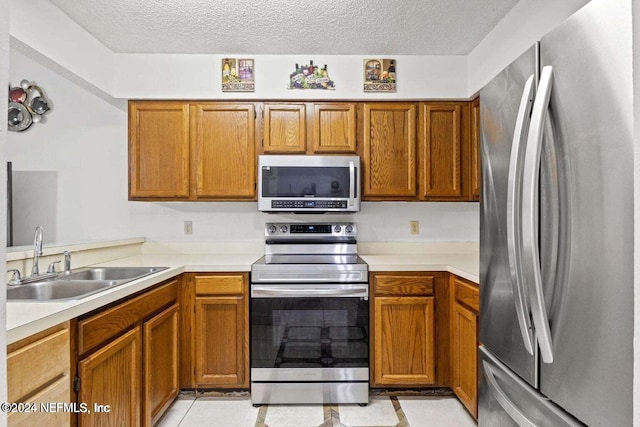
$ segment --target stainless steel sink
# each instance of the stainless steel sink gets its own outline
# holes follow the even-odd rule
[[[35,282],[18,286],[7,289],[7,300],[25,300],[40,301],[63,300],[71,300],[83,298],[103,290],[119,284],[117,281],[95,280],[85,281],[59,280],[47,280],[49,281]]]
[[[77,270],[67,275],[61,273],[55,278],[7,288],[7,300],[46,301],[77,300],[109,288],[123,284],[166,269],[169,267],[91,267]]]
[[[93,267],[95,268],[81,269],[63,276],[65,280],[103,280],[126,281],[131,281],[157,272],[165,269],[168,267]]]

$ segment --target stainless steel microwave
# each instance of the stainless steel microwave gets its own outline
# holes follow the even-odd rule
[[[303,212],[307,213],[316,212],[356,212],[360,210],[360,160],[359,156],[289,155],[260,155],[258,163],[258,210],[265,212]]]

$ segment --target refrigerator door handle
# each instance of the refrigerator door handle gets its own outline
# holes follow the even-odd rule
[[[490,364],[483,360],[483,368],[485,377],[488,385],[495,399],[510,417],[521,427],[537,427],[537,425],[528,419],[517,406],[513,403],[502,389],[496,380],[494,371]]]
[[[539,177],[543,131],[548,111],[548,107],[553,83],[553,70],[551,66],[545,66],[542,71],[538,90],[532,112],[531,122],[528,134],[523,177],[523,201],[522,205],[523,245],[523,260],[522,267],[526,285],[529,290],[533,321],[536,330],[542,361],[546,363],[553,363],[553,345],[543,292],[538,241],[538,229]]]
[[[522,224],[521,219],[523,164],[522,159],[525,145],[521,142],[526,138],[529,127],[529,122],[534,96],[534,75],[531,75],[525,83],[516,120],[511,151],[508,176],[507,215],[507,236],[508,256],[517,318],[525,348],[529,354],[534,355],[534,344],[527,293],[522,276],[521,262],[522,256]]]

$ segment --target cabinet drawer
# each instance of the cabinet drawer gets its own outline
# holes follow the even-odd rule
[[[195,276],[195,289],[196,295],[242,295],[244,291],[245,276],[244,274],[222,275]]]
[[[57,378],[64,376],[69,382],[70,354],[70,339],[69,330],[65,328],[16,350],[7,355],[8,402],[19,402],[36,391],[42,386],[51,382]]]
[[[433,275],[407,274],[375,274],[373,277],[373,290],[376,295],[432,295],[434,288],[434,281],[435,279]]]
[[[35,404],[37,409],[35,412],[13,412],[9,413],[7,418],[9,426],[69,426],[71,422],[69,411],[64,411],[54,405],[58,402],[70,402],[70,380],[69,375],[65,375],[59,379],[28,399],[28,404]],[[41,411],[40,404],[53,404],[51,412]],[[10,400],[12,403],[16,400]]]
[[[453,279],[454,291],[454,295],[455,301],[472,309],[476,311],[476,313],[479,312],[479,290],[477,285],[470,283],[452,275]]]
[[[155,312],[171,303],[177,299],[178,280],[171,280],[165,284],[128,301],[99,313],[93,316],[78,322],[78,353],[82,354],[104,341],[114,337],[133,325],[141,321]]]

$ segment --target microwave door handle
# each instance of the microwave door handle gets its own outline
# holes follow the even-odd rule
[[[354,206],[355,204],[355,185],[356,187],[355,178],[355,165],[353,161],[349,161],[349,174],[350,178],[349,199],[349,206]]]

